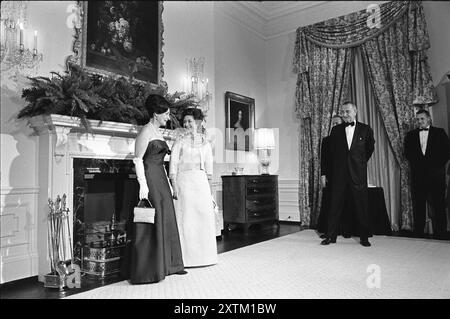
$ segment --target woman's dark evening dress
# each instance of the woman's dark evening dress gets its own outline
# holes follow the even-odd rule
[[[149,190],[149,198],[156,211],[154,224],[136,223],[133,224],[133,229],[130,271],[130,282],[134,284],[143,283],[157,282],[165,278],[165,276],[184,270],[183,260],[172,195],[164,165],[164,157],[169,152],[169,148],[166,142],[161,140],[153,140],[148,143],[147,149],[143,157],[146,178]]]

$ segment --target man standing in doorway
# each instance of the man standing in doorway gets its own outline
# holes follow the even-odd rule
[[[368,240],[369,232],[368,203],[367,172],[367,163],[371,156],[374,150],[374,142],[373,131],[368,125],[356,121],[357,108],[355,104],[351,102],[344,102],[341,108],[341,116],[344,121],[342,124],[333,127],[330,136],[330,147],[332,162],[331,204],[328,219],[328,226],[326,238],[320,243],[323,245],[328,245],[336,242],[339,225],[346,199],[353,201],[359,230],[361,245],[367,247],[372,246]]]
[[[450,141],[444,129],[432,126],[430,114],[427,110],[420,110],[416,114],[419,123],[419,127],[407,133],[405,141],[405,155],[410,164],[411,170],[411,186],[413,205],[414,229],[414,236],[424,238],[424,234],[426,210],[426,202],[430,203],[431,211],[431,215],[434,238],[439,239],[444,239],[447,227],[445,207],[445,166],[450,157]]]

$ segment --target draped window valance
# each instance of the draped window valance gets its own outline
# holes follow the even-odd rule
[[[371,13],[364,10],[328,20],[323,22],[297,29],[297,34],[309,41],[321,46],[333,48],[344,48],[357,46],[383,32],[393,23],[406,13],[409,8],[409,1],[395,2],[395,1],[380,5],[380,27],[375,27],[369,28],[367,22],[370,18]]]
[[[372,12],[364,10],[303,27],[299,27],[296,32],[296,41],[294,51],[293,71],[300,74],[308,71],[310,67],[315,67],[311,60],[311,53],[315,47],[329,48],[338,50],[360,46],[370,40],[375,40],[386,33],[395,32],[400,29],[406,32],[403,36],[410,51],[415,54],[412,61],[414,93],[414,105],[431,105],[437,102],[436,96],[432,82],[425,51],[430,48],[430,44],[423,7],[420,1],[393,1],[379,5],[380,27],[368,27],[368,21],[373,16]]]

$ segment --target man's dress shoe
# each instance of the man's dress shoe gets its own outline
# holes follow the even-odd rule
[[[365,241],[360,241],[360,244],[365,247],[370,247],[371,245],[369,241],[367,240],[363,240]]]
[[[342,235],[344,238],[351,238],[351,234],[348,234],[346,233]]]
[[[321,245],[329,245],[331,243],[336,243],[336,239],[326,238],[321,242]]]

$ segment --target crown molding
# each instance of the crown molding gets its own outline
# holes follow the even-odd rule
[[[234,22],[238,24],[256,35],[261,38],[265,40],[266,38],[264,34],[265,27],[267,22],[263,19],[253,11],[249,10],[239,2],[231,1],[225,1],[221,2],[219,1],[215,3],[215,11],[220,14],[230,19]]]
[[[291,14],[295,14],[306,10],[313,7],[324,4],[331,1],[262,1],[258,2],[252,1],[240,1],[240,4],[248,10],[252,11],[253,13],[257,15],[266,22],[270,22],[271,20],[281,18],[286,15]]]
[[[301,20],[302,15],[304,15],[306,10],[329,3],[330,1],[263,1],[267,4],[251,1],[227,1],[215,3],[216,12],[224,15],[253,33],[265,40],[286,33],[291,32],[297,28],[292,28],[292,22],[285,23],[284,20],[295,22]]]
[[[341,16],[336,12],[345,12],[350,9],[354,12],[364,9],[368,2],[366,1],[349,1],[340,3],[337,1],[230,1],[220,2],[215,2],[216,11],[225,15],[232,20],[265,40],[267,40],[288,34],[294,32],[299,27],[306,25],[323,21],[336,16]],[[381,4],[390,1],[373,1],[373,3]]]

